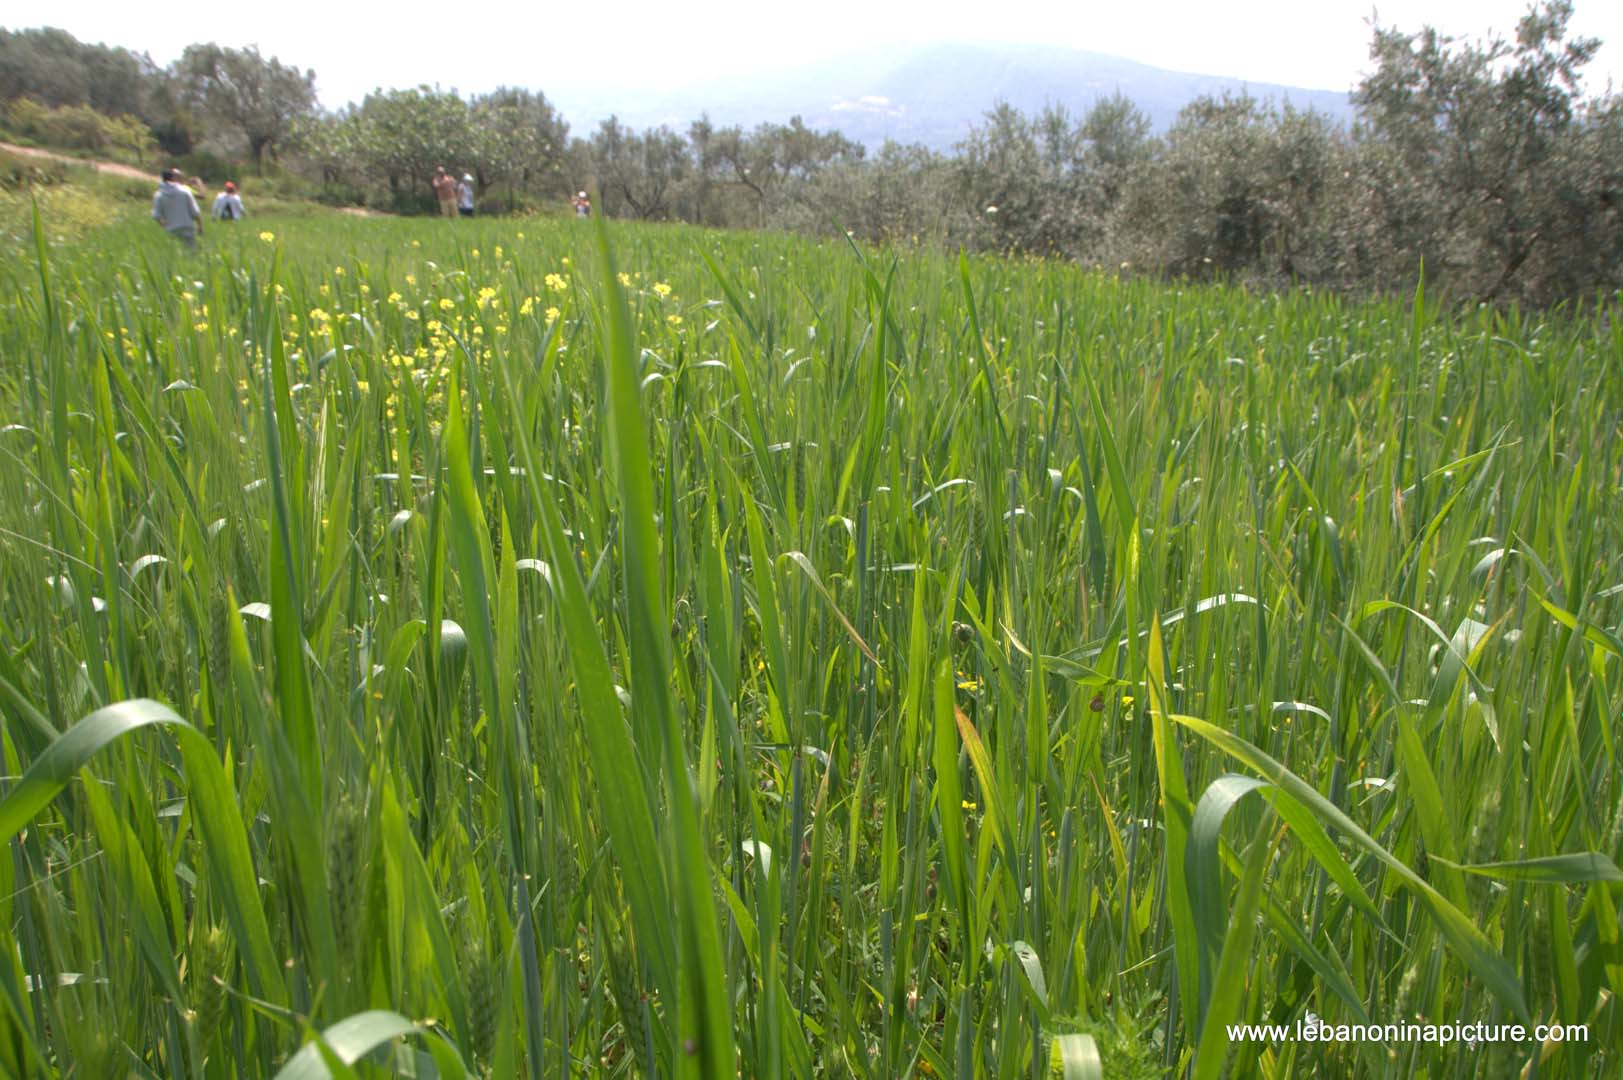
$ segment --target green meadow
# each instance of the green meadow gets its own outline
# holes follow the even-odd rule
[[[677,227],[529,219],[453,222],[308,214],[211,228],[194,256],[144,220],[88,220],[71,235],[16,205],[0,238],[0,945],[0,1075],[23,1077],[1121,1077],[1601,1077],[1623,1068],[1619,718],[1623,713],[1623,324],[1607,304],[1544,313],[1449,308],[1423,290],[1385,301],[1150,282],[1071,266]],[[1539,1041],[1231,1039],[1230,1024],[1312,1024],[1581,1025]]]

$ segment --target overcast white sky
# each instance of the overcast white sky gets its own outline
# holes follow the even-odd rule
[[[754,0],[622,0],[612,3],[514,5],[402,0],[384,6],[290,0],[268,3],[151,4],[60,0],[26,9],[31,24],[0,16],[5,26],[55,25],[85,39],[132,47],[166,64],[189,42],[211,40],[236,47],[252,43],[288,62],[316,70],[321,101],[334,108],[375,88],[433,83],[473,93],[504,84],[525,86],[555,95],[607,88],[666,89],[818,61],[875,45],[951,40],[990,40],[1063,45],[1116,55],[1175,70],[1321,89],[1348,90],[1367,63],[1369,0],[1137,0],[1127,3],[1026,0],[826,0],[772,9]],[[1429,23],[1455,35],[1475,37],[1492,28],[1511,34],[1527,0],[1387,0],[1378,8],[1381,23],[1412,30]],[[1609,41],[1589,70],[1588,89],[1598,92],[1609,78],[1623,87],[1623,1],[1577,0],[1572,29]]]

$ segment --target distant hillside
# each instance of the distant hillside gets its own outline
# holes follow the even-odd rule
[[[908,49],[864,52],[778,74],[702,84],[663,94],[601,90],[558,94],[555,100],[577,134],[586,135],[611,113],[637,129],[666,124],[680,131],[704,112],[719,126],[781,122],[798,113],[812,127],[837,130],[874,148],[888,138],[948,150],[1000,99],[1033,113],[1052,101],[1080,114],[1100,98],[1120,90],[1148,114],[1157,130],[1166,129],[1183,106],[1201,94],[1247,91],[1254,96],[1285,100],[1344,121],[1353,115],[1347,93],[1246,82],[1238,79],[1174,72],[1102,54],[1050,46],[944,44]]]

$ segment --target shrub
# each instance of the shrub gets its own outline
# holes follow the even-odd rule
[[[24,139],[53,148],[115,156],[142,164],[156,151],[150,132],[140,120],[129,116],[107,116],[87,106],[74,105],[51,108],[29,98],[18,98],[5,109],[5,121],[8,128]]]

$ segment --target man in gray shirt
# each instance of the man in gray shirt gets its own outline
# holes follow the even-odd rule
[[[190,248],[195,248],[197,235],[200,227],[201,214],[192,191],[180,182],[181,177],[178,170],[170,168],[162,172],[162,182],[154,196],[152,217],[172,235],[180,239]]]

